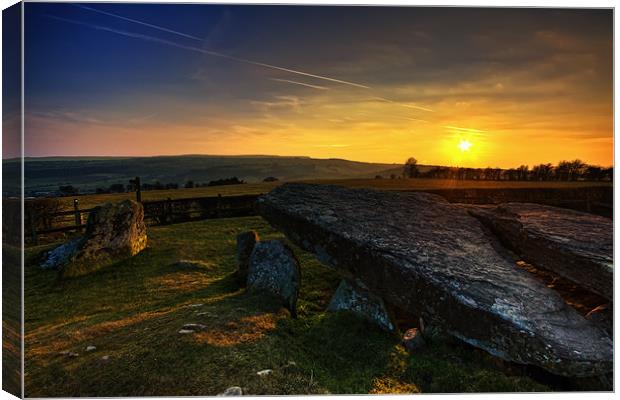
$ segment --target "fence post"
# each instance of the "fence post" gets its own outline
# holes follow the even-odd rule
[[[31,239],[34,246],[38,245],[38,240],[36,226],[36,222],[35,213],[34,211],[31,207],[28,211],[28,214],[31,231]]]
[[[79,209],[79,203],[78,199],[74,199],[73,203],[74,207],[74,211],[75,221],[76,226],[81,226],[82,224],[82,220],[81,213]]]
[[[135,179],[136,193],[136,200],[139,204],[140,203],[142,202],[141,195],[141,188],[140,177],[136,177]]]
[[[173,218],[172,211],[172,202],[170,197],[167,198],[166,209],[166,223],[172,223]]]

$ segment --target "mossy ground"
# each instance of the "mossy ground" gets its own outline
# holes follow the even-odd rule
[[[247,292],[235,282],[235,235],[253,228],[264,239],[283,237],[259,217],[205,221],[149,228],[149,247],[133,258],[86,276],[59,281],[55,272],[37,268],[37,256],[50,246],[29,248],[25,276],[25,394],[29,397],[63,396],[215,395],[230,386],[241,386],[247,394],[382,393],[510,391],[542,391],[550,389],[522,375],[502,372],[485,353],[448,340],[435,339],[427,347],[412,355],[407,354],[399,343],[399,339],[348,313],[330,314],[323,312],[339,282],[338,276],[320,263],[310,254],[292,246],[302,265],[302,287],[298,304],[299,318],[291,319],[275,300]],[[208,327],[203,331],[186,335],[177,333],[185,323],[201,323]],[[272,368],[273,374],[262,377],[255,372]],[[196,261],[193,265],[175,263],[180,260]],[[89,344],[97,347],[95,351],[84,351]],[[75,356],[60,354],[67,351],[79,354]]]

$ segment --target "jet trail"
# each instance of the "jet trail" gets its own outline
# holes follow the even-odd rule
[[[133,19],[101,10],[94,8],[78,4],[74,4],[76,7],[91,11],[120,19],[145,26],[165,32],[175,34],[187,38],[199,41],[204,40],[195,36],[176,31],[163,27],[156,25]]]
[[[301,82],[291,80],[275,78],[270,78],[270,80],[278,82],[288,83],[291,84],[300,85],[306,87],[308,87],[320,90],[329,90],[329,88],[323,86],[313,85]]]
[[[246,59],[208,50],[193,46],[185,45],[151,36],[125,31],[104,26],[69,19],[52,15],[47,16],[58,20],[91,28],[110,32],[129,37],[165,44],[171,46],[201,53],[231,60],[238,62],[286,72],[341,84],[366,89],[371,89],[369,86],[320,75],[313,74],[301,71],[265,63],[252,60]]]

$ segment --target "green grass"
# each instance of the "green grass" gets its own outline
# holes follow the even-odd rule
[[[149,244],[147,249],[135,257],[89,275],[69,280],[58,280],[55,272],[42,270],[36,266],[40,253],[51,246],[28,248],[25,276],[25,337],[26,397],[63,396],[215,395],[230,386],[240,386],[249,394],[374,393],[496,391],[540,391],[550,389],[520,375],[508,375],[495,367],[489,355],[464,345],[441,339],[433,340],[428,347],[409,356],[399,343],[399,339],[348,313],[325,314],[324,310],[339,282],[339,277],[309,254],[293,246],[302,266],[302,286],[298,305],[299,317],[293,320],[274,299],[246,292],[235,283],[235,235],[253,228],[263,239],[284,238],[259,217],[243,218],[212,220],[149,228]],[[177,333],[184,323],[202,323],[208,327],[205,331],[188,335]],[[194,260],[197,264],[193,268],[174,265],[178,260]],[[273,368],[273,375],[258,377],[256,371]],[[80,354],[76,358],[61,354],[64,350]],[[97,346],[96,351],[84,352],[87,345]]]

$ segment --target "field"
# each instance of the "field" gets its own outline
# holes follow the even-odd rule
[[[547,182],[525,181],[487,181],[432,179],[332,179],[328,180],[307,180],[302,182],[339,185],[354,188],[371,188],[381,190],[393,190],[397,191],[408,190],[455,189],[493,188],[497,189],[504,188],[570,188],[600,186],[612,186],[607,182]],[[266,193],[284,182],[274,182],[272,183],[262,183],[206,187],[187,189],[143,191],[142,196],[143,201],[199,197],[214,196],[220,195],[229,196]],[[87,195],[78,197],[81,208],[89,208],[110,201],[116,201],[128,198],[135,199],[135,193],[121,193],[117,194]],[[73,197],[60,198],[63,203],[63,207],[67,209],[73,209]]]
[[[259,217],[241,218],[212,220],[149,228],[149,247],[133,258],[87,276],[60,282],[54,272],[40,269],[36,264],[41,252],[51,246],[28,248],[25,277],[25,384],[27,397],[62,396],[214,395],[233,385],[241,386],[246,394],[375,393],[507,391],[545,391],[551,388],[526,377],[520,368],[499,368],[498,363],[485,353],[436,334],[426,347],[411,355],[404,351],[398,336],[384,332],[348,313],[327,314],[324,310],[339,281],[338,277],[310,254],[293,247],[302,265],[302,288],[298,305],[299,317],[293,320],[273,299],[247,293],[235,282],[235,235],[253,228],[264,238],[284,238]],[[201,323],[207,326],[204,331],[187,335],[177,333],[185,323]],[[196,266],[174,264],[181,260],[193,260]],[[257,376],[257,371],[273,369],[269,376]],[[85,352],[86,346],[96,346],[96,350]]]

